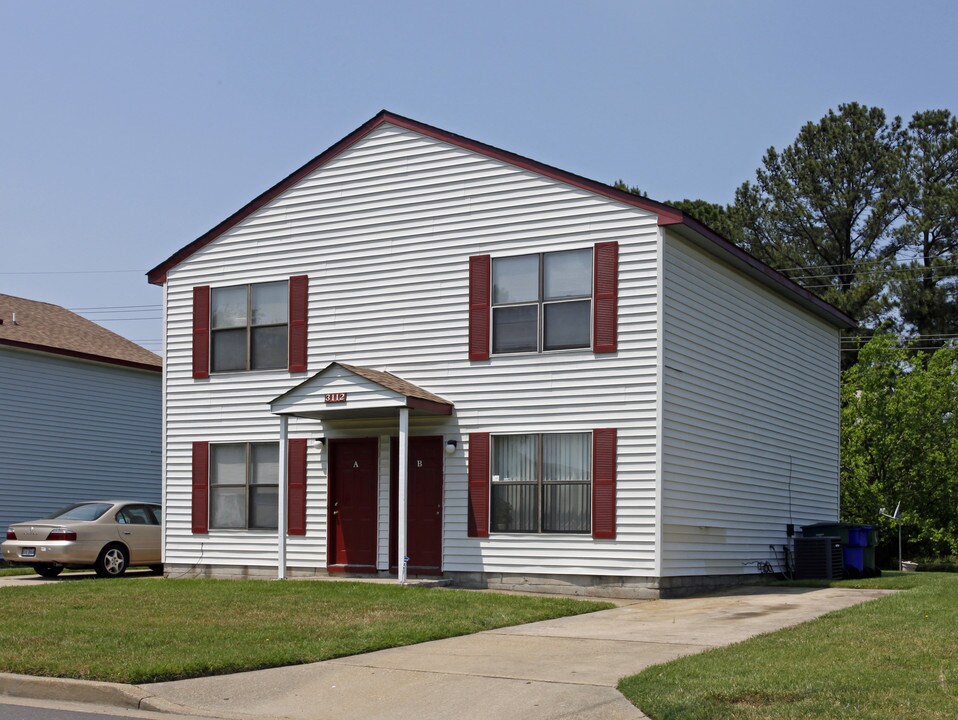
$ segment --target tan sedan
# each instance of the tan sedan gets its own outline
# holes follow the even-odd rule
[[[132,501],[96,501],[79,503],[58,511],[47,518],[15,524],[9,527],[2,548],[3,560],[12,565],[29,565],[43,577],[56,577],[65,568],[93,568],[100,577],[120,577],[130,565],[147,565],[155,572],[162,572],[161,555],[161,508],[156,504]]]

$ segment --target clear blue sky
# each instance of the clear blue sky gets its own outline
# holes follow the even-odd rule
[[[752,178],[766,148],[790,144],[801,124],[853,99],[907,117],[917,110],[943,107],[958,113],[958,4],[951,2],[640,2],[602,1],[420,2],[38,2],[0,1],[0,292],[77,308],[123,307],[82,313],[153,350],[160,349],[159,288],[147,284],[143,273],[384,108],[607,183],[622,178],[660,200],[695,198],[727,203],[739,184]]]

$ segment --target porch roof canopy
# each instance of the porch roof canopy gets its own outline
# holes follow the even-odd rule
[[[401,408],[408,408],[412,414],[451,415],[453,407],[452,403],[388,372],[333,361],[327,367],[270,402],[270,409],[273,414],[321,419],[397,416]]]

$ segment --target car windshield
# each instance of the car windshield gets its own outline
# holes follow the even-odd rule
[[[55,519],[85,521],[90,521],[97,520],[114,505],[107,503],[81,503],[59,510],[48,516],[48,519]]]

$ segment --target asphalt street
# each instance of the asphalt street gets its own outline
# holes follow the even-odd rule
[[[202,720],[193,716],[185,716],[163,713],[120,710],[116,708],[95,706],[86,704],[80,706],[76,704],[18,699],[14,702],[0,702],[0,720]]]

